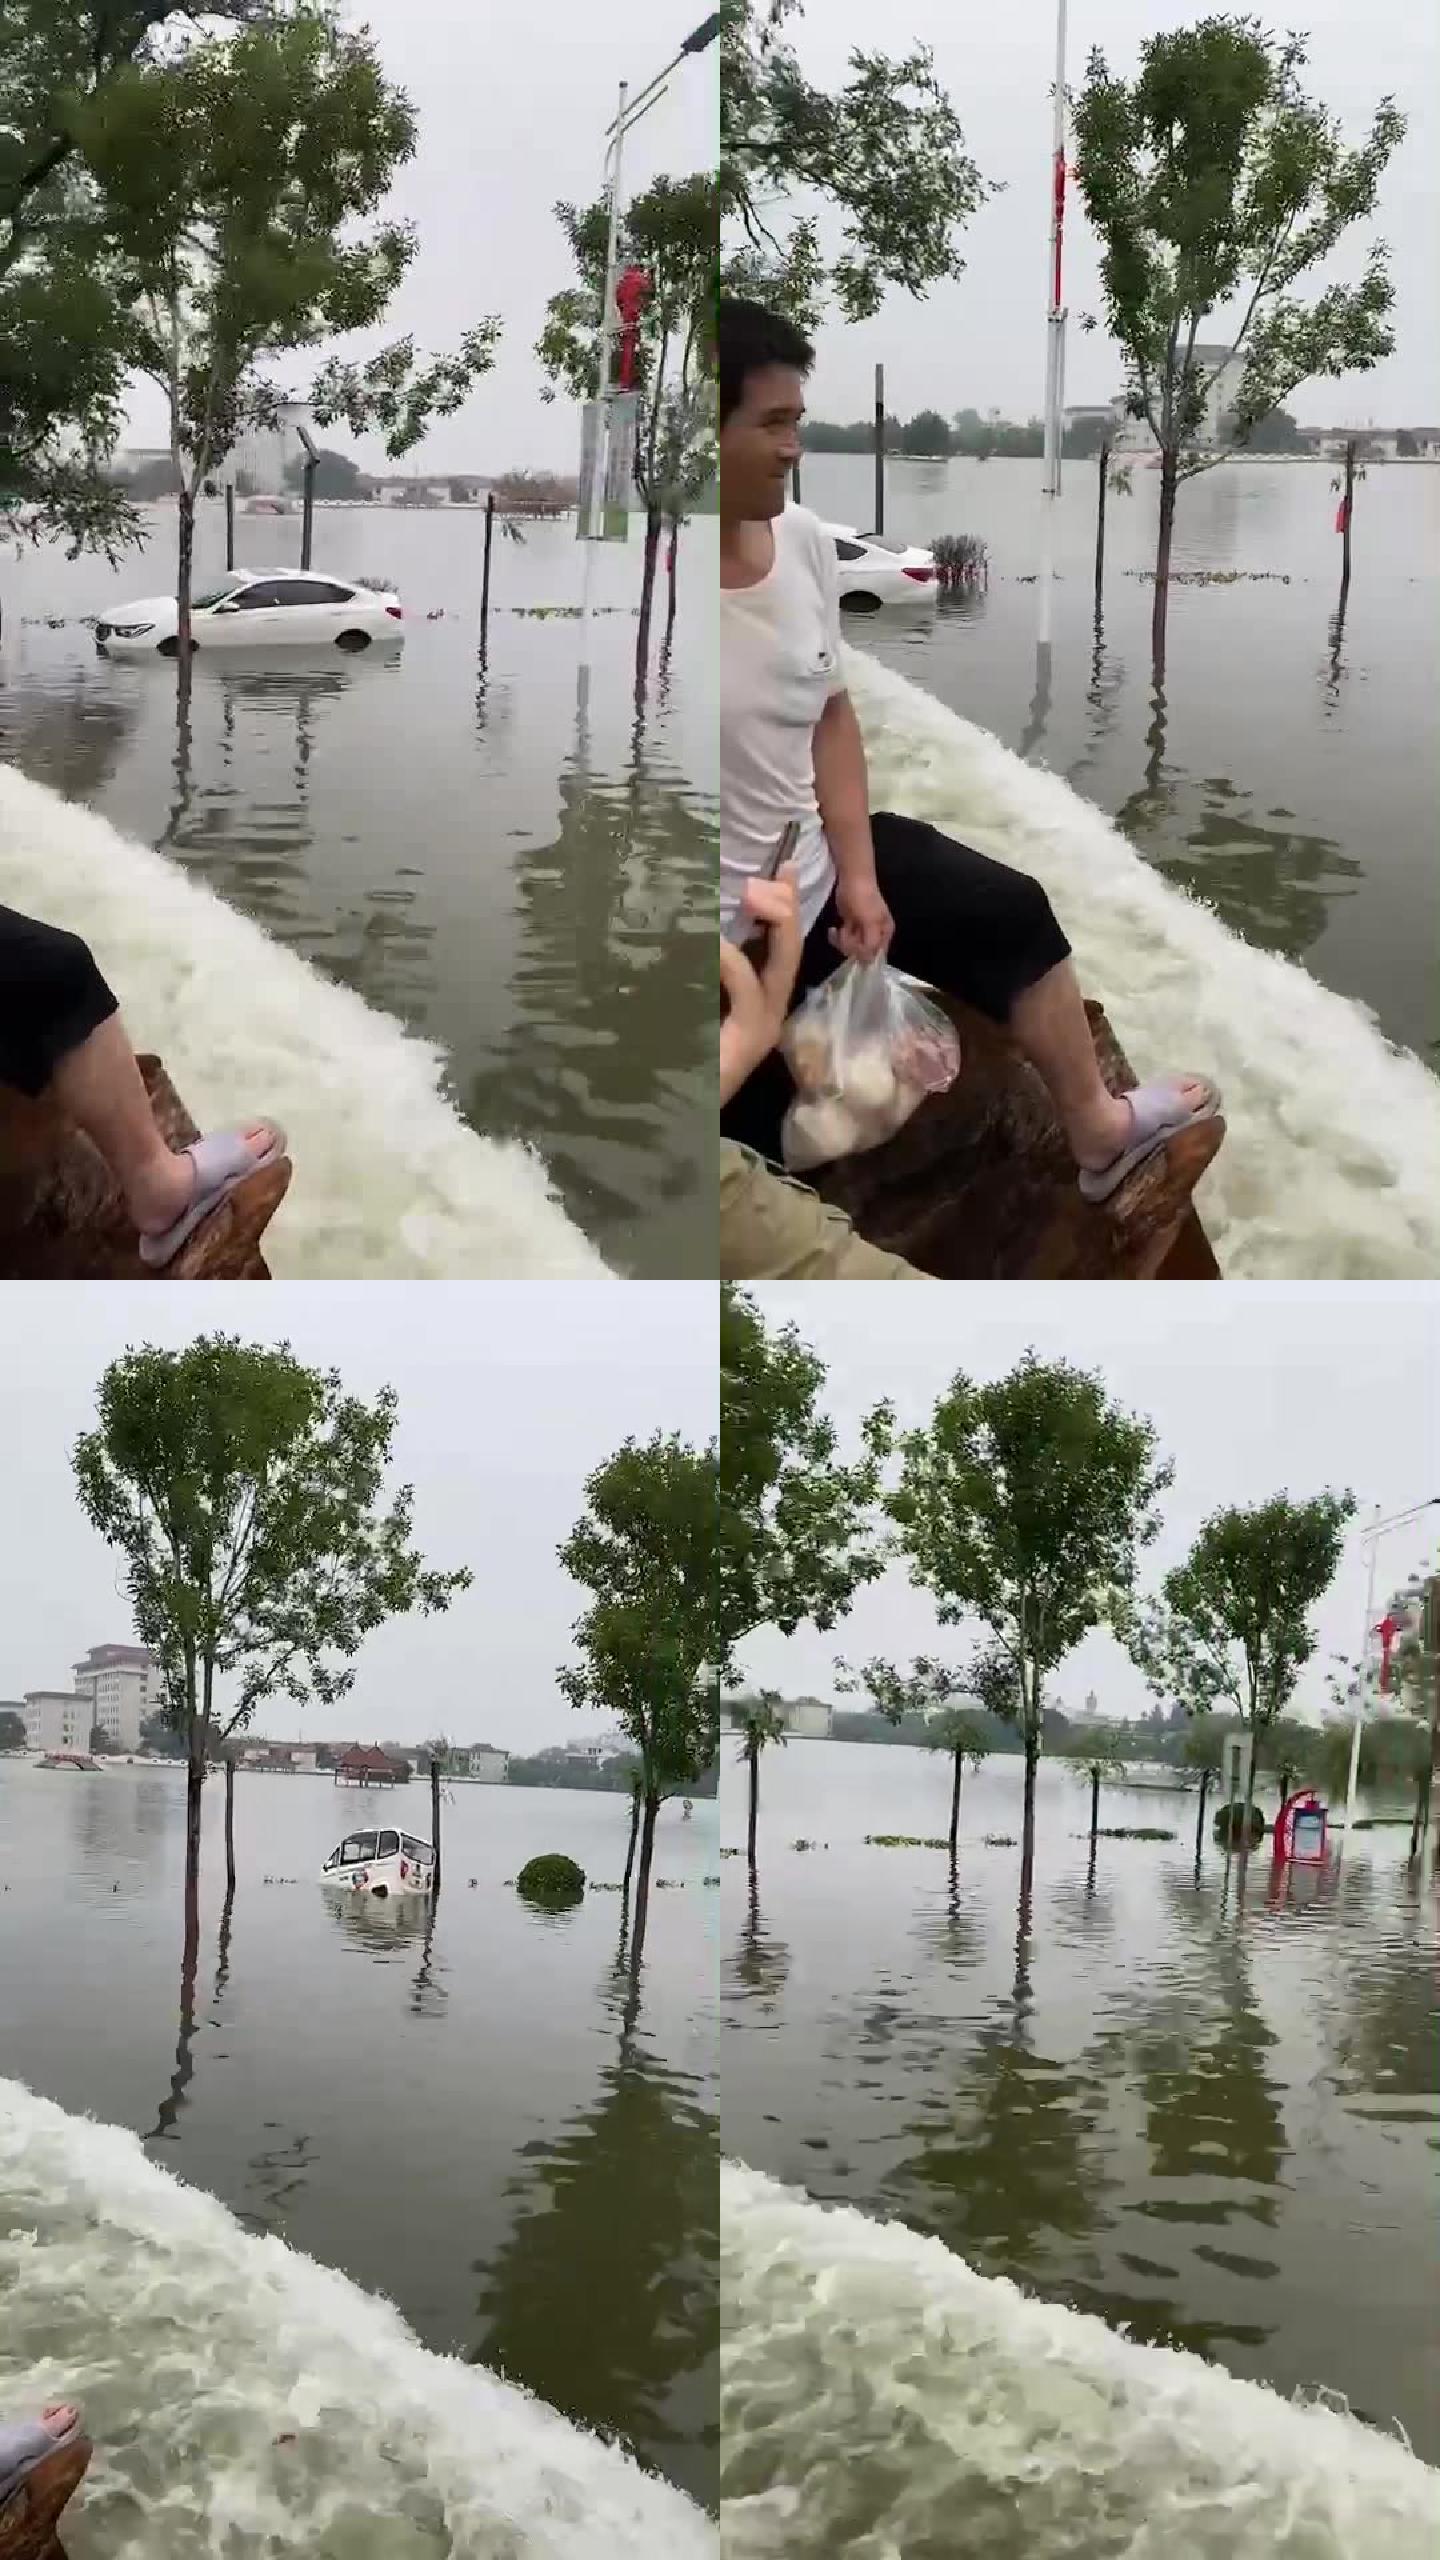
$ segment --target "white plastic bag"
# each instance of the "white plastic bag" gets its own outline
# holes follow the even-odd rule
[[[946,1015],[882,957],[866,964],[848,960],[804,1001],[787,1023],[781,1046],[797,1090],[782,1127],[782,1151],[786,1167],[794,1173],[881,1145],[904,1125],[927,1093],[945,1091],[957,1077],[961,1062],[959,1037]]]

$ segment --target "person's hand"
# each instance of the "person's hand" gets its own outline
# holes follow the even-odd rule
[[[779,1041],[803,952],[804,938],[792,871],[787,866],[772,882],[755,879],[746,882],[742,903],[747,916],[768,931],[768,945],[757,966],[740,948],[722,938],[720,945],[721,989],[729,1007],[721,1027],[720,1052],[721,1101],[726,1102]]]
[[[841,924],[830,932],[831,943],[848,959],[867,963],[886,953],[894,932],[894,921],[873,877],[856,882],[837,877],[835,895]]]

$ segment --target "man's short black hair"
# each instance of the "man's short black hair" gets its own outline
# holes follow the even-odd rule
[[[724,295],[718,303],[717,330],[720,424],[724,423],[742,399],[748,376],[768,366],[787,366],[807,375],[814,361],[814,349],[796,323],[756,302]]]

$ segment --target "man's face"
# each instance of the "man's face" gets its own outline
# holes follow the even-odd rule
[[[733,520],[772,519],[784,510],[788,477],[800,453],[799,426],[804,413],[804,382],[801,373],[790,367],[772,364],[747,375],[742,396],[720,431],[721,499],[722,515]]]

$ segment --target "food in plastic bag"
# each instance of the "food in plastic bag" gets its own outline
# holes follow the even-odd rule
[[[946,1090],[957,1077],[961,1062],[959,1037],[948,1019],[930,999],[881,959],[866,963],[848,961],[808,997],[788,1022],[781,1046],[797,1090],[783,1125],[782,1150],[786,1166],[795,1173],[880,1145],[907,1122],[926,1093]]]

